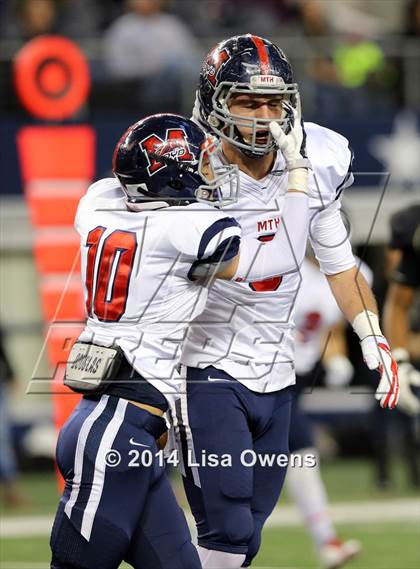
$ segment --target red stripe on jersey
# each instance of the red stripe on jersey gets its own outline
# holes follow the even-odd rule
[[[270,74],[270,62],[268,52],[265,45],[263,40],[256,36],[250,36],[257,49],[258,55],[260,59],[261,74],[266,75]]]

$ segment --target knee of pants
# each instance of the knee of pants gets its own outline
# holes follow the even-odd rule
[[[254,526],[252,514],[249,505],[233,505],[227,506],[223,514],[223,517],[217,527],[209,527],[208,533],[199,536],[199,543],[203,545],[219,544],[227,547],[232,546],[238,547],[247,545],[253,534]]]
[[[249,506],[242,506],[232,507],[231,511],[226,514],[224,526],[225,534],[230,543],[237,544],[248,543],[252,536],[253,535],[254,527],[253,517]]]

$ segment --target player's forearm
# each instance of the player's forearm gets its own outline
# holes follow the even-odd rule
[[[384,309],[384,330],[392,348],[407,348],[409,342],[408,313],[414,298],[414,289],[410,287],[404,286],[396,283],[392,283],[389,288]]]
[[[356,267],[341,273],[327,277],[333,293],[338,304],[344,315],[352,325],[354,331],[359,337],[364,360],[369,369],[380,371],[380,380],[374,397],[380,402],[381,407],[393,409],[397,404],[399,396],[399,386],[397,365],[393,357],[387,341],[383,335],[380,327],[376,302],[372,292],[365,279],[358,271]]]
[[[347,320],[352,323],[358,314],[366,310],[378,315],[378,308],[373,293],[362,274],[358,270],[356,266],[352,268],[340,273],[333,275],[327,275],[328,282],[339,307]]]

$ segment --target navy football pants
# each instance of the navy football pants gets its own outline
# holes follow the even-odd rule
[[[191,544],[189,530],[183,513],[176,501],[165,473],[164,464],[155,456],[158,451],[155,440],[167,429],[164,420],[117,397],[104,395],[99,398],[82,400],[60,432],[57,448],[57,463],[65,481],[65,489],[58,508],[51,536],[52,569],[116,569],[124,559],[137,569],[200,569],[201,565],[195,547]]]
[[[291,396],[290,387],[277,392],[261,394],[251,391],[221,370],[211,367],[203,369],[187,368],[187,394],[177,403],[175,424],[182,453],[181,471],[188,500],[197,525],[199,545],[209,549],[247,555],[248,564],[256,554],[260,545],[262,527],[277,503],[287,470],[287,463],[277,464],[275,457],[288,455],[288,444]],[[230,455],[232,464],[227,466],[193,466],[211,452],[222,459],[222,455]],[[251,465],[255,455],[274,461],[264,466],[257,460],[256,465]],[[220,381],[208,381],[209,376],[213,379]]]

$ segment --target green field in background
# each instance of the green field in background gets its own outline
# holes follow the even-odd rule
[[[338,526],[341,537],[359,539],[363,545],[363,556],[349,564],[349,569],[418,569],[420,565],[420,525],[412,522],[373,523],[367,524],[361,519],[360,524],[351,524]],[[374,490],[371,466],[365,461],[339,461],[323,466],[323,473],[331,502],[359,502],[365,500],[383,500],[418,496],[406,484],[406,474],[402,465],[397,463],[393,473],[394,487],[385,494]],[[279,528],[268,527],[264,532],[261,552],[253,566],[258,567],[311,569],[318,567],[317,559],[313,551],[312,544],[304,529],[295,527]],[[22,487],[32,506],[13,510],[2,509],[1,516],[6,521],[7,517],[47,515],[53,515],[58,499],[58,492],[54,472],[38,473],[22,476]],[[36,568],[48,567],[49,556],[48,537],[42,538],[25,538],[3,539],[0,546],[0,569],[30,569],[30,562],[37,563]],[[179,480],[176,476],[174,484],[183,503]],[[283,495],[283,502],[288,503],[287,495]]]
[[[419,525],[412,523],[399,523],[379,524],[343,525],[338,527],[341,536],[348,538],[358,538],[363,545],[363,554],[357,559],[348,564],[349,569],[418,569],[420,565]],[[318,567],[317,560],[310,541],[304,530],[300,528],[269,528],[264,531],[261,552],[252,566],[258,567],[283,568],[314,569]],[[29,569],[28,562],[40,563],[44,561],[47,569],[49,557],[48,538],[14,539],[6,539],[2,541],[0,557],[0,568],[8,569],[8,562],[13,562],[9,569],[19,569],[19,562],[25,563],[24,568]],[[36,569],[42,569],[38,564]]]

